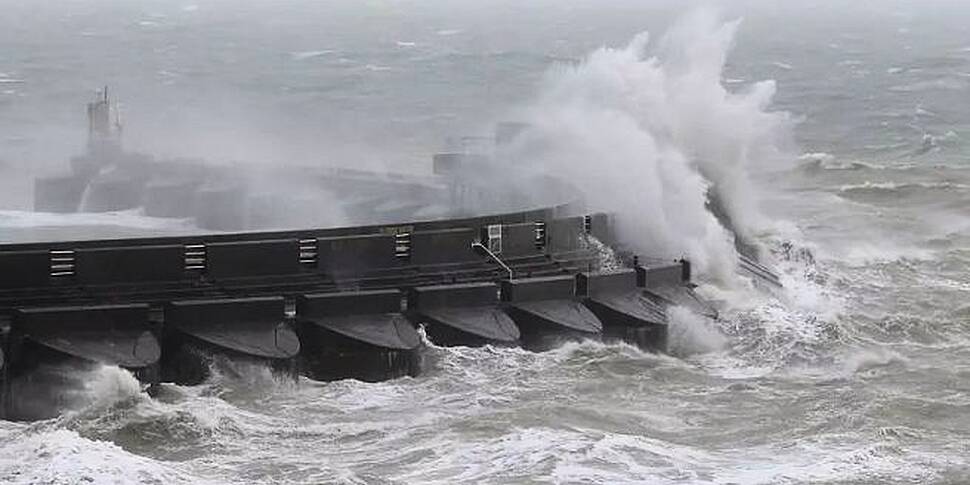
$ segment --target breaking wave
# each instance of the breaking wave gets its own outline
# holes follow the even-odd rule
[[[668,344],[668,350],[672,355],[684,357],[699,354],[713,352],[726,349],[729,341],[709,319],[683,307],[673,307],[668,310],[669,325]]]
[[[970,185],[950,182],[916,183],[918,182],[901,183],[889,182],[866,182],[862,184],[848,185],[843,186],[838,190],[841,192],[870,192],[875,193],[886,192],[905,193],[924,190],[965,190],[970,189]]]
[[[60,369],[61,376],[58,401],[65,406],[56,418],[29,424],[0,422],[6,425],[0,429],[0,473],[3,483],[19,484],[130,483],[207,483],[171,465],[138,455],[136,450],[124,450],[125,444],[110,432],[113,422],[130,420],[137,410],[156,406],[152,399],[142,393],[140,384],[129,372],[113,366],[97,366],[89,370]],[[147,432],[139,438],[150,441],[158,436]],[[50,406],[50,401],[37,405]],[[31,382],[34,386],[43,385],[39,382]]]
[[[801,163],[800,168],[807,170],[880,170],[889,168],[883,165],[855,160],[848,161],[842,160],[831,154],[822,152],[816,153],[808,153],[801,155],[798,159]]]
[[[27,431],[5,436],[4,444],[0,445],[0,471],[5,483],[23,485],[42,483],[54,485],[84,483],[108,483],[181,484],[206,483],[206,481],[177,470],[169,465],[130,453],[109,442],[84,438],[74,431],[62,429],[54,429],[42,431]]]
[[[918,203],[938,205],[944,208],[950,206],[957,208],[970,202],[970,185],[948,181],[918,182],[875,182],[867,181],[863,183],[843,185],[837,189],[837,194],[841,197],[852,201],[875,204],[898,204],[900,200],[907,200],[911,203]]]
[[[732,280],[736,259],[732,235],[707,207],[713,193],[738,235],[747,239],[771,226],[757,208],[757,194],[750,176],[762,168],[793,164],[795,157],[788,152],[792,122],[787,114],[769,110],[776,86],[771,80],[728,91],[722,84],[723,70],[739,21],[723,23],[710,11],[700,11],[682,20],[653,45],[646,33],[638,35],[625,48],[601,48],[576,65],[561,65],[547,74],[539,100],[527,112],[532,128],[520,139],[512,160],[528,160],[541,171],[561,173],[581,181],[587,205],[616,214],[621,239],[641,253],[662,257],[689,256],[701,271],[723,281]]]

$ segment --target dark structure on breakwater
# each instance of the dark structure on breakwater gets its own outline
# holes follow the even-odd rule
[[[30,384],[30,373],[42,363],[72,360],[103,363],[132,369],[145,383],[172,382],[192,384],[205,379],[209,357],[218,353],[258,361],[320,379],[356,378],[375,380],[419,373],[421,340],[414,325],[425,324],[430,340],[443,345],[519,344],[544,349],[560,338],[620,338],[650,349],[662,349],[666,341],[665,292],[690,296],[688,262],[670,262],[607,273],[589,272],[598,262],[584,240],[607,231],[605,215],[559,217],[552,208],[476,218],[396,225],[299,231],[0,245],[0,331],[6,408],[16,410],[16,391]],[[494,257],[480,254],[472,245],[490,234]]]
[[[435,176],[422,179],[333,170],[300,173],[329,189],[338,200],[352,200],[360,209],[353,218],[377,222],[349,227],[291,230],[251,230],[280,212],[252,202],[263,196],[244,184],[217,185],[232,178],[227,170],[186,163],[163,163],[125,154],[116,146],[105,97],[89,107],[93,140],[87,156],[74,160],[71,175],[37,180],[36,207],[49,211],[112,210],[140,207],[163,216],[194,216],[201,227],[217,225],[248,231],[89,240],[42,240],[0,244],[0,413],[17,420],[43,417],[36,400],[56,400],[57,377],[44,382],[51,365],[75,369],[96,363],[129,368],[149,389],[161,382],[196,384],[206,379],[214,358],[261,362],[283,372],[324,380],[355,378],[373,381],[421,373],[421,325],[431,341],[439,345],[520,345],[540,351],[568,338],[621,339],[646,349],[661,350],[666,346],[668,304],[682,304],[709,311],[693,292],[688,261],[656,261],[620,253],[621,268],[601,269],[601,246],[614,243],[608,214],[582,214],[579,204],[545,205],[538,209],[467,213],[471,205],[493,207],[522,204],[522,198],[485,186],[462,167],[479,158],[456,152],[435,157]],[[382,209],[375,199],[401,200]],[[514,136],[506,125],[498,141]]]

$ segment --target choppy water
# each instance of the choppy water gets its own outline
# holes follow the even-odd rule
[[[88,384],[78,409],[54,420],[28,424],[0,422],[0,480],[16,483],[240,483],[906,483],[965,483],[970,480],[970,154],[970,13],[957,4],[892,2],[868,7],[816,4],[786,8],[756,3],[726,7],[726,16],[746,15],[721,81],[730,89],[745,90],[751,81],[775,79],[779,88],[773,106],[799,117],[792,163],[755,174],[755,188],[772,230],[759,233],[787,287],[774,295],[708,283],[701,290],[724,305],[724,320],[712,325],[679,310],[673,314],[671,355],[651,355],[623,345],[571,344],[540,354],[514,349],[429,348],[425,376],[384,383],[277,381],[260,369],[236,369],[194,389],[168,386],[157,400],[141,395],[133,378],[112,367],[79,377]],[[624,45],[640,30],[662,31],[679,13],[668,5],[597,2],[562,5],[384,3],[276,3],[244,8],[227,2],[64,3],[28,15],[28,6],[4,2],[0,25],[0,154],[10,210],[0,216],[0,235],[31,224],[30,216],[15,211],[29,198],[24,174],[53,170],[83,142],[83,112],[75,107],[108,76],[127,105],[130,145],[157,152],[231,158],[246,154],[307,161],[351,155],[420,167],[443,134],[476,129],[536,97],[537,84],[553,61],[577,61],[601,44]],[[152,228],[154,223],[123,213],[119,225]]]

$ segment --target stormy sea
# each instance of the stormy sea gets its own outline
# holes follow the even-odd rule
[[[573,342],[539,353],[507,347],[442,347],[426,341],[422,375],[378,383],[281,379],[262,367],[224,364],[202,386],[163,385],[158,397],[147,396],[131,373],[108,366],[71,375],[70,408],[52,420],[0,423],[0,483],[347,483],[557,483],[842,484],[970,482],[970,7],[958,1],[786,2],[372,0],[368,1],[88,0],[0,1],[0,242],[29,238],[41,227],[57,226],[83,238],[120,230],[151,234],[194,230],[190,221],[149,218],[137,210],[92,214],[31,213],[32,179],[58,172],[85,146],[85,103],[100,86],[109,85],[122,104],[125,147],[156,155],[283,164],[327,164],[421,173],[448,136],[487,133],[496,120],[529,121],[553,144],[538,168],[573,178],[593,207],[615,213],[625,240],[644,254],[689,256],[699,268],[698,292],[720,309],[716,322],[673,307],[668,351],[654,354],[623,344]],[[783,288],[763,288],[738,272],[733,246],[700,201],[712,182],[737,215],[736,229],[762,249],[763,263],[779,273]]]

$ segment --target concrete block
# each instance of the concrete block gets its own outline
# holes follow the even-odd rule
[[[55,352],[81,358],[88,361],[120,366],[131,369],[148,367],[159,361],[161,350],[152,329],[148,314],[149,305],[138,304],[134,305],[97,305],[20,309],[15,312],[12,328],[14,333]],[[18,359],[32,360],[34,350],[28,355],[20,348]]]
[[[646,267],[638,267],[635,269],[637,273],[637,285],[640,287],[649,287],[661,285],[678,285],[689,281],[689,266],[679,262],[665,265]]]
[[[126,329],[139,329],[148,330],[150,326],[148,318],[149,305],[144,304],[134,304],[130,305],[104,305],[45,307],[16,310],[12,328],[27,335],[36,334],[52,335],[60,332],[89,331],[93,332]]]
[[[637,290],[637,274],[635,270],[631,269],[626,269],[608,273],[593,273],[585,272],[577,275],[577,284],[576,289],[579,296],[595,297],[602,294],[621,293],[629,292]]]
[[[274,359],[290,359],[296,356],[300,349],[300,342],[294,330],[285,323],[284,302],[283,297],[254,297],[247,298],[174,301],[165,307],[165,326],[178,332],[167,332],[173,345],[179,345],[177,335],[184,334],[221,350],[252,357]],[[191,368],[185,372],[176,371],[186,382],[205,374],[197,368]]]
[[[401,312],[401,303],[402,293],[398,290],[376,290],[368,291],[312,294],[302,295],[297,298],[296,306],[297,316],[302,317],[338,316],[395,313]]]
[[[559,299],[572,299],[575,295],[576,277],[568,275],[543,277],[501,281],[501,289],[502,301],[515,303],[520,302]]]
[[[281,323],[284,318],[284,299],[280,297],[253,297],[251,298],[239,298],[188,300],[173,301],[166,305],[164,316],[166,325],[173,325],[178,328],[189,329],[196,327],[203,327],[223,323],[233,323],[262,322]]]
[[[483,306],[497,303],[499,294],[497,285],[490,283],[470,283],[466,284],[425,286],[412,288],[408,295],[408,309],[420,311],[424,309],[448,307],[464,307]]]

